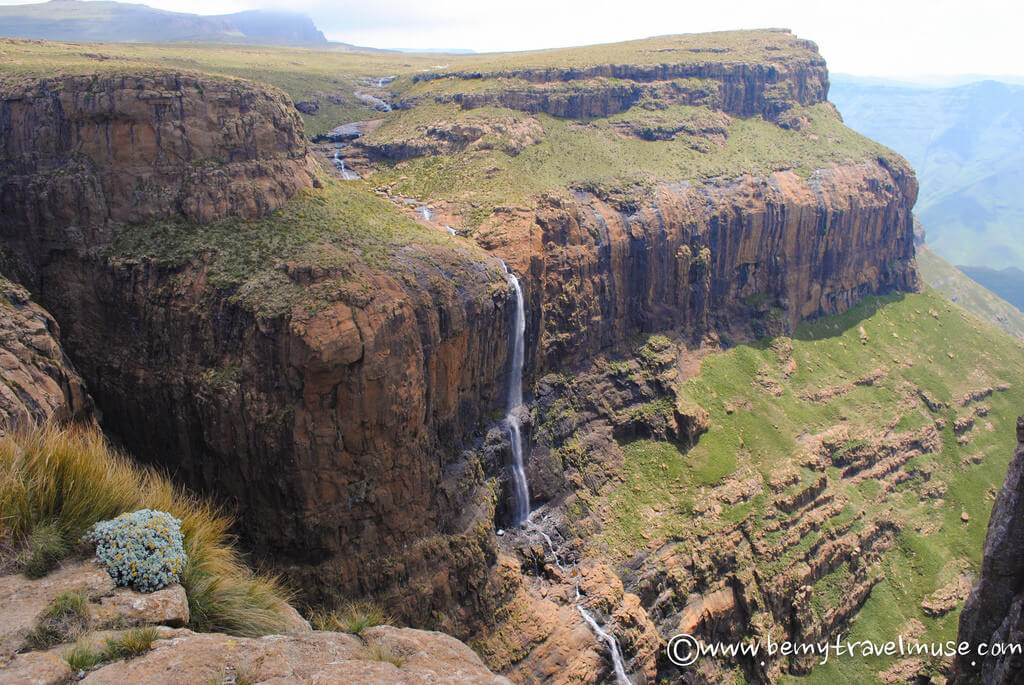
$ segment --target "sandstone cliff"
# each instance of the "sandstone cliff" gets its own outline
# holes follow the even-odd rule
[[[60,329],[51,315],[32,300],[25,289],[0,276],[0,378],[4,382],[0,386],[0,435],[9,430],[44,424],[48,421],[89,420],[93,418],[93,403],[80,377],[60,345]]]
[[[981,573],[968,598],[960,616],[958,642],[967,642],[972,651],[955,659],[951,682],[956,683],[984,683],[988,685],[1018,683],[1024,676],[1024,658],[1019,654],[992,655],[978,650],[982,644],[989,653],[993,645],[1024,645],[1024,416],[1017,420],[1017,446],[1004,482],[993,507],[985,539]]]
[[[708,122],[648,126],[633,119],[605,123],[617,139],[658,146],[668,137],[698,157],[703,176],[678,171],[622,184],[562,182],[497,207],[473,195],[502,169],[486,159],[481,172],[437,192],[438,216],[414,223],[401,181],[434,183],[432,174],[375,153],[390,142],[349,146],[369,183],[318,183],[297,115],[281,92],[249,83],[172,73],[3,81],[0,119],[2,231],[20,274],[60,323],[70,352],[104,415],[104,425],[140,457],[157,462],[194,487],[218,493],[240,513],[239,531],[254,554],[288,572],[311,602],[371,594],[412,624],[442,627],[461,636],[492,636],[516,607],[538,601],[527,554],[500,547],[494,530],[507,520],[507,442],[495,423],[503,411],[513,306],[498,256],[522,277],[526,299],[527,386],[549,372],[588,366],[596,354],[629,348],[635,335],[667,331],[679,351],[788,332],[806,316],[845,311],[865,294],[916,287],[910,211],[917,193],[913,173],[898,157],[840,145],[821,56],[786,33],[798,56],[780,56],[764,45],[742,65],[713,53],[694,67],[691,53],[674,65],[476,71],[408,81],[408,116],[420,116],[415,107],[502,105],[501,123],[437,149],[452,158],[416,163],[471,165],[493,152],[501,163],[532,154],[561,124],[518,119],[522,110],[572,118],[641,108],[641,117],[681,105],[702,107]],[[692,442],[708,425],[700,407],[676,406],[652,416],[625,411],[670,396],[675,378],[665,376],[601,401],[609,379],[598,379],[586,394],[599,439],[614,454],[613,438],[648,433]],[[602,469],[556,469],[543,451],[559,449],[567,435],[529,442],[536,503],[570,503],[583,483],[595,493],[617,476],[598,448],[576,456]],[[600,584],[600,610],[636,627],[631,650],[643,652],[644,671],[653,674],[656,637],[641,602],[616,579]],[[742,150],[744,117],[818,156],[794,161],[788,149],[762,159],[718,159],[722,149]],[[533,640],[518,645],[507,666],[525,658],[565,622],[581,646],[591,635],[571,606],[547,607]],[[548,675],[566,648],[555,639],[533,659],[536,677]],[[484,81],[486,103],[461,94],[466,81]],[[404,145],[401,158],[435,152],[430,146]],[[579,663],[601,663],[594,642]],[[608,78],[629,79],[622,97]],[[472,239],[444,232],[448,220]],[[591,121],[570,124],[590,136]]]

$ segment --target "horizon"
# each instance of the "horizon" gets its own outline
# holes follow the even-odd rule
[[[307,15],[328,40],[369,48],[404,51],[472,51],[478,53],[521,52],[623,42],[657,36],[748,29],[787,28],[799,37],[816,43],[831,73],[935,85],[972,77],[1019,82],[1024,80],[1024,69],[1016,50],[1016,25],[1013,16],[1024,17],[1024,12],[1004,0],[982,0],[967,8],[953,1],[897,3],[867,0],[856,7],[822,6],[810,0],[786,0],[768,5],[758,0],[741,0],[727,12],[653,0],[639,0],[625,16],[608,0],[550,3],[528,0],[511,9],[501,5],[480,6],[465,0],[449,0],[427,7],[404,0],[383,0],[370,8],[354,1],[300,0],[282,8],[280,0],[147,0],[125,4],[145,5],[157,9],[210,16],[255,9],[285,11]],[[0,6],[37,5],[46,3],[0,0]]]

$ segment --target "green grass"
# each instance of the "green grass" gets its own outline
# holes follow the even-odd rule
[[[309,100],[321,93],[320,110],[314,115],[303,115],[309,135],[315,135],[345,122],[390,116],[368,108],[353,94],[355,90],[373,94],[376,89],[359,85],[361,77],[399,76],[387,89],[400,95],[414,88],[413,78],[424,73],[463,73],[556,67],[581,67],[609,64],[658,64],[724,60],[757,62],[809,55],[806,44],[786,33],[771,31],[737,31],[662,37],[620,43],[565,49],[486,55],[446,55],[397,53],[381,51],[356,51],[344,48],[322,49],[199,43],[145,44],[107,43],[60,43],[0,38],[0,74],[11,80],[33,77],[69,74],[187,70],[243,78],[272,84],[287,92],[296,101]],[[328,94],[341,104],[329,102]]]
[[[710,540],[721,530],[742,522],[765,541],[777,540],[777,534],[762,530],[774,496],[765,485],[762,493],[733,505],[724,505],[718,519],[693,518],[710,488],[731,476],[759,471],[766,485],[781,469],[795,466],[801,482],[782,491],[785,496],[805,487],[820,475],[800,466],[804,438],[843,424],[852,432],[836,449],[853,453],[865,440],[876,441],[892,425],[895,432],[919,429],[937,419],[945,420],[940,451],[913,459],[903,469],[912,474],[924,468],[947,486],[941,507],[919,495],[925,481],[916,476],[887,496],[876,479],[850,484],[840,477],[841,468],[828,468],[828,488],[844,507],[821,527],[822,533],[846,529],[862,507],[872,516],[892,507],[903,528],[880,566],[886,578],[876,586],[848,632],[851,639],[894,639],[911,618],[925,625],[924,641],[955,639],[958,610],[938,618],[924,616],[920,602],[957,575],[960,562],[977,573],[994,488],[998,491],[1015,444],[1014,423],[1024,404],[1024,346],[929,289],[921,294],[868,297],[851,311],[800,325],[792,339],[748,343],[704,358],[700,375],[687,381],[678,391],[679,401],[697,404],[709,412],[711,428],[688,453],[671,443],[639,440],[623,445],[626,481],[609,493],[603,531],[590,541],[588,554],[625,561],[638,550],[679,540],[685,547],[694,534]],[[874,682],[890,660],[848,658],[818,669],[800,682]],[[1009,382],[1010,387],[979,402],[989,407],[988,415],[977,420],[967,445],[957,445],[952,420],[968,411],[955,400],[967,391]],[[846,595],[842,572],[834,571],[816,583],[811,608],[820,615]],[[752,558],[762,577],[771,578],[801,556],[819,536],[807,535],[777,559]],[[801,399],[807,392],[831,386],[848,388],[823,402]],[[923,389],[950,405],[932,414],[917,396]],[[881,367],[887,375],[870,386],[849,383]],[[782,387],[778,398],[761,386],[760,378],[770,378]],[[980,465],[969,462],[972,455],[983,455]],[[960,511],[969,513],[970,523],[961,522]],[[869,340],[861,343],[861,328]],[[790,515],[775,511],[784,521]]]
[[[1006,332],[1019,338],[1024,338],[1024,313],[1012,305],[970,278],[958,269],[941,258],[927,245],[920,245],[916,251],[916,258],[922,276],[927,283],[969,311]]]
[[[58,526],[52,523],[44,523],[34,529],[29,537],[27,546],[24,553],[25,560],[24,573],[29,578],[41,578],[55,568],[56,564],[70,553],[71,549],[70,543],[65,537]]]
[[[87,610],[88,598],[85,594],[77,591],[69,591],[61,594],[54,598],[41,615],[36,625],[26,638],[26,645],[31,649],[37,650],[46,649],[54,645],[74,640],[85,631],[88,621],[88,614]]]
[[[209,502],[185,493],[160,474],[138,466],[111,448],[96,428],[59,428],[50,426],[0,438],[0,519],[3,536],[24,547],[40,528],[59,532],[63,546],[70,550],[92,524],[136,509],[149,508],[169,512],[181,520],[188,561],[181,581],[187,593],[191,615],[189,627],[198,631],[220,631],[241,635],[258,635],[279,632],[287,626],[288,616],[285,603],[289,596],[275,578],[253,573],[244,565],[229,533],[231,519]]]
[[[131,264],[145,261],[169,268],[184,268],[199,258],[206,264],[206,282],[212,290],[228,291],[260,313],[276,314],[298,305],[316,307],[321,298],[340,294],[301,285],[287,275],[282,265],[289,262],[322,268],[332,274],[331,284],[342,287],[341,297],[364,297],[373,292],[366,278],[367,269],[388,269],[397,252],[404,249],[403,258],[426,255],[427,251],[439,247],[450,260],[483,261],[486,253],[466,242],[452,240],[447,233],[421,225],[392,203],[367,192],[364,183],[325,181],[324,188],[305,192],[268,216],[248,221],[232,217],[200,225],[177,219],[127,227],[118,236],[105,255],[116,263]],[[231,377],[232,369],[211,370],[211,380],[220,381]]]
[[[148,651],[159,636],[157,628],[152,626],[144,626],[130,629],[103,641],[101,646],[96,646],[90,637],[81,638],[63,656],[73,671],[83,670],[87,671],[102,663],[124,659],[131,659]]]
[[[498,149],[458,155],[422,157],[391,165],[382,164],[372,182],[391,186],[404,196],[452,200],[476,209],[467,212],[466,221],[472,224],[472,216],[486,217],[495,206],[506,204],[528,204],[534,196],[553,189],[577,187],[600,193],[639,186],[639,190],[656,182],[701,181],[717,177],[734,177],[744,173],[763,174],[790,169],[804,178],[817,169],[840,163],[893,156],[886,148],[844,127],[827,104],[793,110],[807,116],[811,123],[802,131],[790,131],[758,118],[732,119],[723,146],[711,145],[708,151],[696,150],[689,136],[669,141],[648,141],[622,134],[615,124],[626,121],[645,121],[655,115],[639,107],[602,119],[587,120],[586,125],[542,114],[534,115],[545,131],[543,140],[512,157]],[[454,105],[424,104],[407,113],[401,111],[367,139],[372,144],[408,137],[423,120],[454,120],[464,115]],[[673,106],[656,114],[665,121],[687,121],[708,112],[704,108]],[[523,116],[509,110],[486,108],[492,116]]]

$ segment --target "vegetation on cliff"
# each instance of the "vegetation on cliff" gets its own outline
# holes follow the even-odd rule
[[[780,602],[793,606],[804,638],[839,630],[852,639],[917,639],[934,642],[954,639],[967,576],[978,569],[986,521],[1012,449],[1011,425],[1024,399],[1024,342],[1001,333],[930,289],[923,293],[869,298],[846,313],[802,324],[791,338],[765,339],[706,356],[699,374],[682,384],[672,405],[700,405],[710,414],[710,428],[693,447],[645,438],[623,442],[625,483],[596,494],[579,491],[586,511],[596,511],[600,534],[585,539],[585,554],[596,560],[619,558],[625,578],[640,578],[632,588],[643,597],[649,579],[680,586],[675,592],[708,592],[724,577],[734,578],[755,612],[746,630],[768,630],[760,612]],[[808,682],[875,682],[890,667],[940,672],[938,659],[908,665],[891,659],[856,657],[814,666]],[[666,636],[678,629],[678,616],[659,600],[648,612],[664,616]],[[728,622],[729,610],[715,619]]]
[[[3,543],[1,563],[4,567],[29,565],[38,568],[38,574],[65,558],[80,553],[79,540],[95,523],[146,507],[169,512],[181,520],[188,560],[180,578],[188,596],[191,628],[198,631],[220,631],[238,635],[257,636],[281,631],[289,621],[288,593],[274,577],[252,572],[246,567],[229,534],[231,519],[209,501],[186,493],[161,474],[139,466],[109,446],[98,430],[91,428],[50,426],[0,438],[0,539]]]

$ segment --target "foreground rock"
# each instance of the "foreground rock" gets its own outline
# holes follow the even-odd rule
[[[509,681],[490,672],[475,653],[463,643],[443,633],[379,626],[364,631],[361,637],[342,633],[314,632],[293,636],[269,636],[257,639],[237,638],[221,634],[188,634],[156,642],[152,650],[136,659],[110,664],[88,674],[82,682],[87,684],[240,682],[259,683],[379,683],[410,684],[431,683],[502,684]]]
[[[187,625],[190,617],[187,597],[181,585],[174,584],[153,593],[139,593],[126,588],[117,588],[108,574],[94,559],[65,562],[61,568],[40,579],[31,580],[18,573],[0,577],[0,604],[3,608],[3,620],[0,624],[0,659],[9,658],[14,652],[24,648],[28,634],[35,628],[51,602],[64,593],[81,593],[88,598],[83,628],[98,629],[115,625],[119,627],[156,624],[171,626]]]
[[[1024,415],[1017,422],[1017,446],[1003,485],[993,507],[985,539],[981,574],[968,599],[960,616],[958,641],[969,643],[975,650],[982,644],[1024,644]],[[971,653],[954,661],[951,683],[983,683],[990,685],[1017,683],[1024,681],[1024,655],[983,656],[978,653]]]

